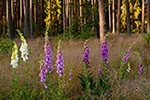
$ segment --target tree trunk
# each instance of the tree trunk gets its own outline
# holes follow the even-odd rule
[[[112,7],[113,19],[113,34],[115,34],[115,0],[112,0]]]
[[[21,1],[17,0],[16,1],[16,15],[15,13],[16,19],[16,27],[18,30],[19,26],[19,2]]]
[[[105,5],[103,4],[105,4],[105,0],[99,0],[99,22],[100,36],[100,40],[101,42],[105,41],[106,28],[105,15],[105,11],[104,13],[105,9]]]
[[[11,7],[12,19],[14,22],[14,0],[11,0]]]
[[[26,0],[23,0],[23,6],[24,16],[25,18],[25,14],[26,8],[25,10],[26,3],[25,5],[26,1],[25,3]]]
[[[86,15],[85,14],[86,10],[85,9],[86,9],[84,5],[84,23],[85,25],[86,23]],[[86,5],[86,0],[83,0],[83,4]]]
[[[80,29],[82,26],[82,21],[83,23],[82,18],[82,0],[79,0],[80,10]]]
[[[50,14],[49,12],[50,16],[50,31],[52,28],[52,24],[51,26],[52,20],[52,15],[51,11],[52,13],[51,1],[52,0],[49,0]],[[50,36],[52,36],[53,35],[51,30],[50,32]]]
[[[118,0],[118,18],[116,19],[118,19],[117,23],[118,21],[117,28],[117,32],[119,35],[120,31],[120,13],[121,9],[120,11],[121,4],[121,0]]]
[[[8,27],[8,0],[6,0],[6,21]]]
[[[5,5],[4,7],[3,5],[3,21],[2,20],[3,24],[3,34],[7,33],[6,32],[6,22],[7,24],[6,20],[6,16],[4,15],[8,15],[6,13],[6,5],[5,3],[7,2],[4,2],[8,0],[3,0],[3,4],[4,6]],[[7,8],[7,10],[8,10],[8,9]]]
[[[65,13],[66,15],[65,10],[65,0],[63,0],[63,32],[65,32],[66,26],[66,22],[65,24],[66,20],[66,16]]]
[[[29,13],[30,1],[28,0],[26,0],[26,5],[25,9],[26,7],[25,13],[26,11],[25,16],[25,28],[24,32],[25,30],[25,35],[24,35],[27,40],[30,36],[30,26],[29,22],[30,24],[29,19]]]
[[[144,33],[144,29],[145,27],[144,28],[145,24],[144,16],[145,14],[145,0],[142,0],[142,33]]]
[[[69,27],[71,24],[71,7],[70,6],[71,0],[68,0],[68,5],[69,3],[68,9],[69,17],[68,15],[69,19]]]
[[[22,30],[22,2],[23,4],[22,0],[20,0],[20,21],[19,22],[20,30]]]
[[[14,29],[14,25],[12,24],[14,24],[12,19],[12,15],[11,10],[12,12],[11,7],[11,0],[8,0],[8,26],[9,30],[10,38],[12,41],[15,37]]]
[[[31,37],[33,37],[32,24],[32,0],[30,0],[30,31]]]
[[[147,0],[147,33],[150,33],[150,0]]]
[[[126,0],[126,6],[127,18],[127,32],[130,36],[131,34],[131,30],[130,23],[131,25],[130,19],[130,15],[129,6],[129,2],[130,1]]]
[[[34,22],[36,25],[36,4],[37,2],[36,1],[38,0],[34,0]]]
[[[109,32],[111,33],[112,32],[111,29],[111,0],[108,0],[109,6]]]
[[[69,6],[68,1],[70,0],[66,0],[66,5],[65,3],[66,7],[66,27],[68,27],[68,11],[69,13],[68,6]]]

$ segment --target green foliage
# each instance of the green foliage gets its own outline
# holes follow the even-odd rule
[[[0,37],[0,52],[4,53],[8,53],[12,50],[11,49],[14,45],[12,41],[6,37]]]
[[[84,91],[87,89],[93,90],[95,88],[96,84],[97,83],[93,82],[94,75],[92,75],[93,73],[94,72],[90,73],[86,78],[84,75],[80,74],[79,75],[78,77],[80,81],[80,83]]]
[[[144,42],[148,45],[150,45],[150,33],[148,33],[144,36],[143,37]]]

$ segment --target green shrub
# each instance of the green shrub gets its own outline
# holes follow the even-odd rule
[[[6,37],[0,37],[0,52],[5,53],[9,53],[10,52],[12,47],[13,47],[13,42],[11,42],[11,40],[7,38],[9,37],[4,36]]]
[[[150,33],[147,33],[144,37],[143,35],[144,42],[149,45],[150,45]]]

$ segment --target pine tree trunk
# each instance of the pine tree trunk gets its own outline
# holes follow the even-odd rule
[[[20,0],[20,19],[19,24],[21,32],[22,30],[22,13],[23,9],[22,11],[23,6],[22,8],[23,3],[22,0]]]
[[[145,14],[145,0],[142,0],[142,33],[146,33],[144,31],[145,26],[144,28],[145,24],[144,16]]]
[[[12,41],[15,37],[14,28],[14,24],[12,19],[12,15],[11,10],[12,12],[11,7],[11,0],[8,0],[8,26],[9,30],[10,38]]]
[[[85,9],[86,9],[84,5],[84,23],[85,25],[86,23],[86,15],[85,14],[86,10]],[[83,0],[83,4],[86,5],[86,0]]]
[[[6,21],[8,27],[8,0],[6,0]]]
[[[130,24],[131,26],[130,17],[129,5],[129,1],[127,0],[126,1],[126,6],[127,18],[127,32],[130,36],[131,34],[131,29]]]
[[[82,18],[82,0],[79,0],[80,10],[80,29],[82,26],[82,21],[83,23]]]
[[[34,0],[34,22],[36,25],[36,6],[37,0]]]
[[[118,22],[117,27],[117,32],[119,35],[120,31],[120,14],[121,8],[120,10],[121,4],[121,0],[118,0],[118,18],[117,16],[118,21],[116,22]]]
[[[149,33],[150,31],[150,0],[147,0],[147,33]]]
[[[19,2],[21,1],[17,0],[16,1],[16,15],[15,13],[16,19],[16,27],[18,30],[19,26]]]
[[[7,2],[4,2],[8,0],[3,0],[3,6],[4,4],[3,9],[3,34],[7,33],[6,32],[6,22],[7,24],[6,19],[6,15],[5,17],[6,13],[6,4],[5,3]]]
[[[113,34],[115,34],[115,0],[112,0],[112,7],[113,19]]]
[[[11,0],[11,7],[12,19],[14,22],[14,0]]]
[[[25,18],[25,14],[26,8],[25,10],[26,6],[26,2],[25,1],[27,0],[23,0],[23,8],[24,16]]]
[[[105,15],[105,11],[104,13],[105,9],[105,5],[104,7],[105,1],[106,0],[99,0],[99,22],[100,36],[100,40],[101,42],[105,41],[106,28]]]
[[[74,0],[74,14],[75,16],[77,12],[76,11],[76,0]]]
[[[70,6],[71,0],[68,0],[69,5],[68,8],[69,17],[68,15],[69,19],[69,27],[71,24],[71,7]]]
[[[25,12],[26,12],[25,15],[25,28],[24,32],[25,30],[25,35],[24,35],[27,40],[30,36],[30,26],[29,17],[29,13],[30,1],[28,0],[26,0],[26,5],[25,9],[26,7]]]
[[[111,33],[112,32],[111,29],[112,28],[111,25],[111,0],[108,0],[109,6],[109,32]]]
[[[33,37],[33,33],[32,24],[32,0],[30,0],[30,31],[31,37]]]
[[[66,16],[65,13],[66,15],[65,10],[65,0],[63,0],[63,32],[65,32],[66,26],[66,22],[65,24],[66,20]]]
[[[51,11],[52,13],[51,1],[52,0],[49,0],[50,13],[50,21],[51,23],[52,21],[52,14]],[[54,35],[52,33],[52,31],[51,31],[50,31],[50,36]],[[52,28],[52,26],[50,22],[50,29],[51,30]]]
[[[66,0],[66,5],[65,3],[66,7],[66,27],[68,27],[68,10],[69,12],[68,7],[68,0]]]

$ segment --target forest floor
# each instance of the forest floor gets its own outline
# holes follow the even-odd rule
[[[108,39],[109,54],[108,58],[109,66],[111,70],[111,73],[114,74],[118,69],[125,53],[129,50],[128,49],[133,42],[137,42],[133,46],[132,51],[129,57],[129,59],[131,66],[131,71],[130,71],[125,79],[127,81],[123,81],[122,93],[120,93],[124,96],[128,96],[131,98],[138,100],[138,98],[150,98],[150,82],[148,81],[150,76],[149,72],[150,62],[150,48],[144,45],[143,39],[141,35],[136,34],[129,37],[125,35],[110,35]],[[64,59],[64,69],[65,77],[68,77],[70,68],[73,64],[73,76],[72,83],[73,89],[72,91],[76,92],[78,91],[79,83],[79,79],[78,81],[77,76],[81,71],[82,73],[83,65],[83,60],[84,44],[84,40],[67,40],[62,42],[62,51]],[[44,53],[44,39],[42,38],[38,38],[36,39],[32,39],[27,41],[29,46],[29,58],[28,62],[30,75],[33,83],[37,88],[40,88],[41,84],[40,83],[40,76],[39,78],[40,66],[39,61],[40,61]],[[6,95],[7,94],[11,84],[11,79],[13,78],[14,74],[13,75],[13,70],[10,64],[11,60],[11,53],[0,53],[0,98]],[[88,43],[89,49],[89,55],[90,67],[91,65],[90,71],[92,71],[96,74],[98,74],[98,70],[102,67],[102,61],[100,51],[101,48],[99,39],[91,39]],[[137,51],[140,55],[146,68],[144,75],[143,73],[144,78],[143,79],[143,83],[141,83],[140,78],[138,71],[139,58],[133,53]],[[56,57],[57,47],[57,43],[54,39],[50,39],[50,43],[52,51],[53,59],[52,65],[54,69],[55,72],[56,70],[56,65],[55,67]],[[21,78],[20,79],[20,83],[23,84],[25,76],[21,74],[24,73],[25,68],[25,64],[23,63],[21,57],[19,61],[19,66],[17,69],[17,73],[19,73]],[[21,43],[20,39],[16,39],[16,44],[20,47]]]

